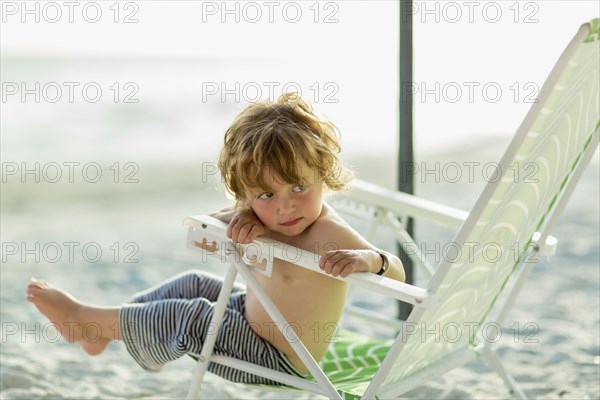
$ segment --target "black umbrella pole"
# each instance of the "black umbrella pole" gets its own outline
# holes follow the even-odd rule
[[[413,168],[414,164],[413,143],[413,97],[411,88],[413,80],[413,45],[412,24],[413,4],[412,0],[400,0],[399,21],[399,41],[400,45],[399,54],[399,75],[400,93],[399,104],[399,153],[398,176],[398,190],[405,193],[414,194],[414,181]],[[412,284],[414,281],[412,261],[398,244],[398,254],[403,263],[406,275],[406,282]],[[399,302],[399,318],[405,321],[412,310],[412,305],[405,303]],[[414,233],[413,219],[403,222],[408,232],[412,237]]]

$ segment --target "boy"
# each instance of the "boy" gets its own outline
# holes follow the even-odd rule
[[[212,215],[229,223],[227,234],[234,242],[247,243],[262,235],[321,255],[319,265],[329,275],[345,277],[354,272],[371,272],[404,281],[404,271],[399,258],[378,250],[347,225],[324,200],[325,189],[339,190],[345,187],[348,175],[337,155],[339,148],[335,126],[318,118],[311,106],[294,94],[285,94],[275,102],[268,101],[252,104],[240,113],[226,133],[219,164],[227,190],[236,198],[235,206]],[[99,307],[86,304],[44,282],[32,280],[27,289],[28,298],[59,330],[68,341],[80,343],[85,351],[93,355],[101,353],[112,338],[124,341],[130,354],[145,369],[156,372],[167,362],[189,353],[199,354],[209,329],[213,308],[221,286],[220,279],[198,271],[183,274],[135,296],[130,303],[115,307]],[[255,275],[313,357],[318,362],[325,353],[341,316],[348,284],[279,260],[274,266],[271,278]],[[283,372],[299,375],[305,374],[307,370],[251,291],[237,285],[230,298],[221,329],[213,352],[234,357]],[[266,379],[211,363],[209,370],[233,381],[252,383],[272,383]],[[100,327],[101,340],[87,341],[82,328],[88,323]]]

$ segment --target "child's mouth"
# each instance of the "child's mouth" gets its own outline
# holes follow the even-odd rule
[[[282,223],[279,225],[286,226],[291,226],[295,225],[300,222],[300,220],[303,218],[301,217],[284,223]]]

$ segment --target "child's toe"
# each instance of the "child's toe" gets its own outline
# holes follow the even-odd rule
[[[39,280],[35,278],[31,278],[28,284],[28,288],[36,288],[40,289],[47,288],[48,286],[48,284],[44,281]]]

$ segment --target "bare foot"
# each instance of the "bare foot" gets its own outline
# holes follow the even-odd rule
[[[35,305],[38,310],[47,317],[63,337],[70,342],[78,342],[82,347],[85,352],[91,355],[97,355],[101,353],[112,339],[102,336],[101,327],[90,318],[94,313],[94,307],[88,306],[84,304],[69,294],[43,281],[39,281],[32,278],[27,287],[27,300]]]

